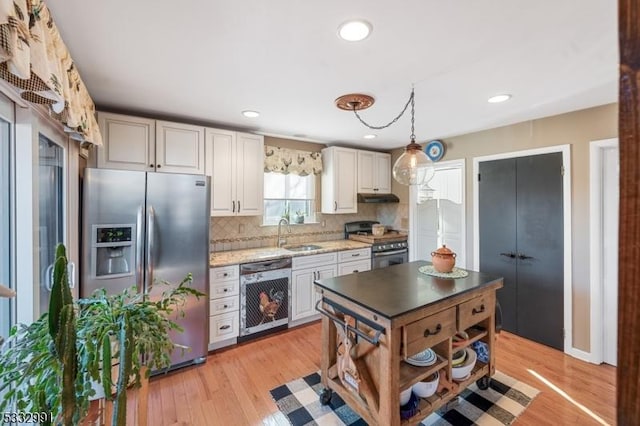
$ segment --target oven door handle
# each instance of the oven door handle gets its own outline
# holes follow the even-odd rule
[[[404,254],[408,252],[408,250],[406,249],[403,249],[399,250],[391,251],[375,253],[374,252],[373,256],[376,257],[386,256],[400,254]]]

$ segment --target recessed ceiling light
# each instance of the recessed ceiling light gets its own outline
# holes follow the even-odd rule
[[[343,39],[347,41],[359,41],[363,40],[368,37],[372,29],[371,24],[366,21],[362,20],[352,20],[343,23],[339,26],[338,31],[338,35]]]
[[[259,112],[250,110],[244,110],[246,111],[242,111],[242,113],[245,117],[250,118],[255,118],[259,116],[260,114]]]
[[[513,96],[509,94],[501,94],[499,95],[493,96],[488,99],[488,102],[491,103],[498,103],[503,102],[508,100]]]
[[[377,135],[373,134],[368,134],[363,136],[364,139],[373,139],[377,137]]]

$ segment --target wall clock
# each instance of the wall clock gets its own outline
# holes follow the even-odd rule
[[[445,149],[444,148],[444,144],[439,140],[433,140],[428,143],[424,149],[425,153],[433,162],[437,162],[443,157]]]

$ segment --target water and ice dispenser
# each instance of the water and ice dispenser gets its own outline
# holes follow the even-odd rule
[[[104,279],[124,277],[133,275],[135,268],[135,259],[134,254],[136,249],[134,240],[135,230],[135,224],[130,224],[126,225],[93,225],[92,252],[92,268],[93,276],[98,279]]]

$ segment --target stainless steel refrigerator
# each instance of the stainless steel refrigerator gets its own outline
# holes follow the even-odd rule
[[[105,288],[108,293],[116,293],[137,284],[139,291],[147,293],[152,299],[158,299],[168,286],[159,284],[162,280],[177,286],[189,272],[193,277],[192,287],[208,295],[209,279],[210,178],[202,175],[173,174],[86,168],[84,173],[83,192],[82,278],[80,284],[80,297],[87,297],[96,289]],[[209,306],[208,297],[190,297],[184,308],[186,315],[182,318],[172,317],[185,331],[172,333],[172,341],[191,348],[183,354],[177,349],[172,355],[172,368],[192,363],[203,362],[207,354],[209,333],[208,328]]]

